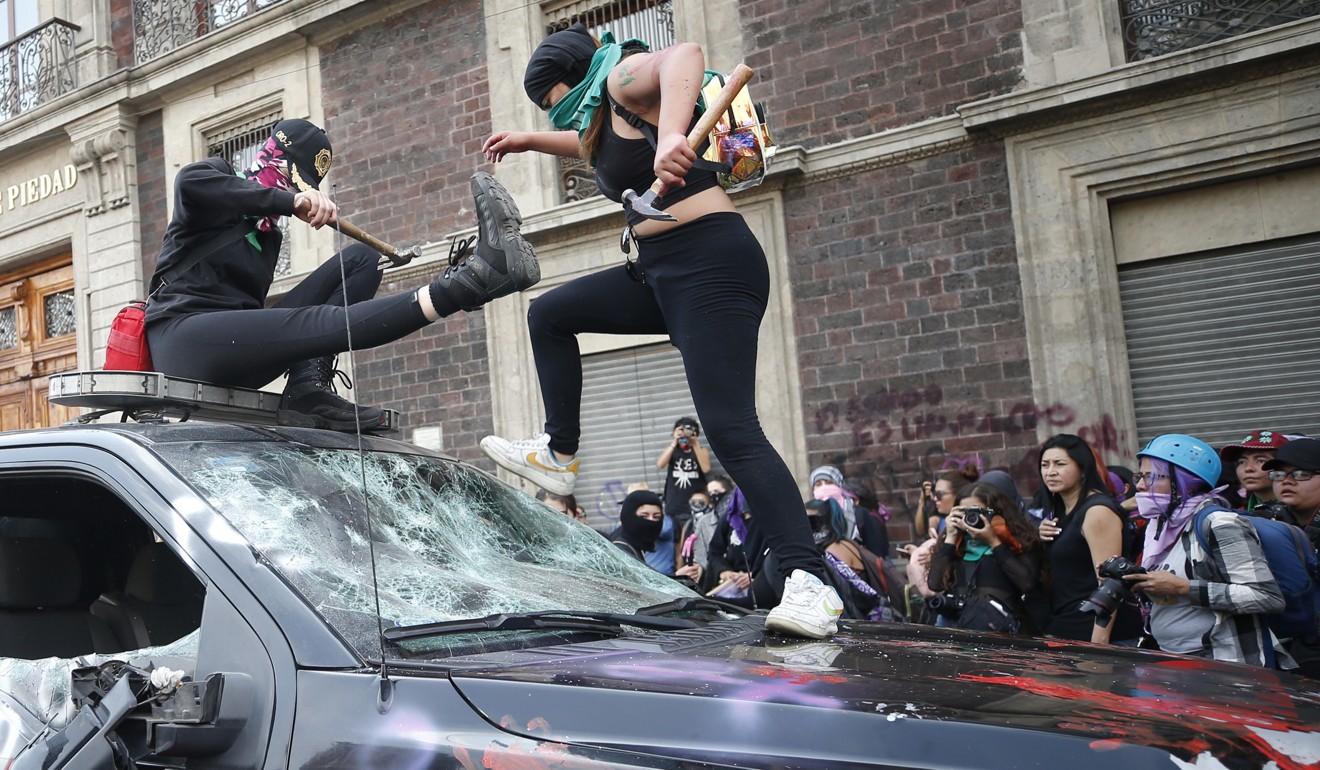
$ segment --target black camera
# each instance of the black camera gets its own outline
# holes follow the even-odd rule
[[[963,509],[963,518],[964,522],[969,528],[980,529],[995,515],[995,510],[981,507],[967,507]]]
[[[1093,614],[1100,623],[1107,624],[1120,604],[1132,595],[1132,591],[1122,578],[1126,575],[1141,574],[1147,573],[1145,569],[1121,556],[1114,556],[1105,560],[1098,569],[1098,574],[1104,579],[1088,598],[1079,605],[1080,611]]]
[[[1295,517],[1290,506],[1278,500],[1260,503],[1247,514],[1252,517],[1270,519],[1290,523],[1295,522]]]
[[[929,608],[939,614],[951,619],[958,617],[965,605],[966,601],[965,597],[949,594],[938,594],[927,599],[926,603]]]

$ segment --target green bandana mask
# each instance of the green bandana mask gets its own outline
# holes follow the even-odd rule
[[[590,124],[594,113],[604,100],[604,87],[609,74],[622,57],[623,46],[616,43],[612,33],[607,31],[601,35],[602,45],[593,56],[588,72],[580,83],[572,88],[549,112],[550,121],[559,130],[577,130],[580,137]],[[624,44],[633,42],[632,38]]]
[[[963,561],[978,561],[993,550],[990,545],[974,538],[968,537],[965,543]]]

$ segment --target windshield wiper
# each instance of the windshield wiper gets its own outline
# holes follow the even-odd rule
[[[387,628],[383,632],[384,637],[392,642],[453,633],[494,630],[614,630],[626,625],[651,630],[669,630],[693,628],[700,624],[692,620],[658,617],[646,614],[629,614],[566,610],[546,610],[520,613],[499,613],[480,618],[445,621]]]
[[[641,608],[637,612],[637,614],[654,616],[663,615],[667,613],[694,610],[711,610],[735,613],[739,615],[746,615],[750,612],[747,608],[717,600],[703,597],[690,597],[681,597],[662,603]]]

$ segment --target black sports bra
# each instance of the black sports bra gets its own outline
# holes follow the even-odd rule
[[[597,184],[602,194],[610,200],[621,202],[624,190],[632,189],[641,195],[656,181],[653,169],[655,152],[647,138],[628,139],[618,136],[613,129],[611,117],[607,112],[595,160],[595,172]],[[716,173],[694,166],[686,175],[684,187],[671,190],[657,199],[656,207],[662,210],[675,203],[718,185]],[[644,217],[628,208],[627,221],[630,225],[640,223]],[[694,115],[691,125],[695,125],[697,119]]]

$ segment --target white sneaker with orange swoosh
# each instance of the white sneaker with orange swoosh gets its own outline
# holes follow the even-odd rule
[[[576,459],[566,464],[558,462],[549,446],[549,435],[544,433],[530,439],[510,440],[495,436],[488,436],[478,442],[483,452],[503,468],[538,485],[553,494],[562,495],[572,494],[580,463]]]
[[[843,604],[834,588],[824,583],[817,577],[800,569],[795,569],[786,580],[781,603],[768,613],[765,623],[765,629],[802,637],[820,639],[838,632],[837,621],[843,610]]]

